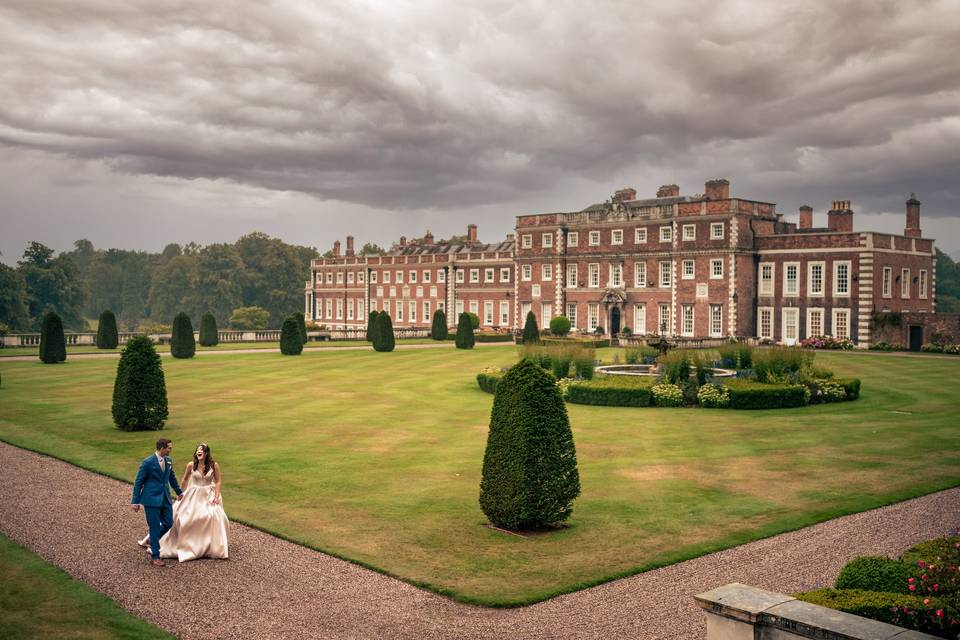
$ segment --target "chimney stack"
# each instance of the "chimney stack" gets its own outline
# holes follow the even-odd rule
[[[336,240],[333,245],[333,253],[334,257],[340,257],[341,248],[341,244],[339,240]]]
[[[704,194],[705,198],[711,200],[725,200],[730,198],[730,184],[728,180],[724,179],[714,179],[706,182]]]
[[[612,202],[622,202],[634,200],[636,199],[636,190],[632,188],[624,188],[616,191],[615,192],[612,198]]]
[[[434,236],[428,229],[423,239],[424,244],[427,245],[433,245],[434,243]]]
[[[808,229],[813,227],[813,208],[807,205],[799,206],[799,220],[798,229]]]
[[[509,242],[514,242],[515,240],[515,234],[513,233],[510,233],[506,234],[506,241]]]
[[[477,224],[468,224],[467,229],[467,242],[470,244],[476,244],[478,241]]]
[[[401,248],[406,247],[407,241],[406,243],[406,238],[405,236],[401,236],[399,240],[399,245]]]
[[[678,185],[674,184],[667,184],[659,187],[656,193],[656,198],[678,197],[680,194],[680,189]]]
[[[917,200],[914,193],[910,193],[910,197],[906,202],[906,226],[903,234],[908,237],[921,237],[920,218],[920,208],[921,202]]]
[[[346,236],[346,256],[350,256],[350,257],[354,256],[354,236]]]
[[[840,201],[834,201],[831,209],[828,213],[828,226],[831,231],[844,232],[853,232],[853,220],[854,212],[850,209],[850,200],[842,200]]]

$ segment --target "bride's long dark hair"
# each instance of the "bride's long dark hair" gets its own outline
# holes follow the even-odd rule
[[[204,468],[201,475],[205,477],[209,470],[213,468],[214,461],[211,455],[210,448],[206,443],[200,443],[196,448],[202,448],[205,454],[204,459]],[[195,450],[193,460],[193,469],[199,471],[199,460]]]

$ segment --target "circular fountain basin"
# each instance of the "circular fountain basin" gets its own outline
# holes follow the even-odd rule
[[[608,375],[647,376],[654,376],[658,375],[655,365],[643,364],[626,364],[624,365],[608,365],[596,367],[595,372]],[[716,368],[709,369],[712,376],[716,378],[736,377],[736,372],[731,370]]]

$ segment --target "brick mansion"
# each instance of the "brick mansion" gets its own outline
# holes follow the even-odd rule
[[[314,260],[305,292],[305,316],[317,323],[337,328],[365,328],[369,310],[388,310],[395,326],[429,329],[435,309],[445,309],[450,326],[464,310],[476,313],[485,330],[521,329],[528,312],[533,312],[542,328],[556,315],[565,315],[577,329],[587,332],[650,334],[695,338],[749,337],[791,344],[808,337],[824,335],[850,339],[862,347],[870,344],[873,313],[898,312],[918,321],[920,336],[909,329],[909,341],[922,340],[924,314],[933,314],[935,299],[935,242],[920,235],[920,202],[912,196],[906,202],[903,235],[854,230],[854,214],[849,201],[834,201],[826,216],[826,226],[814,226],[814,209],[800,206],[798,220],[789,222],[773,203],[732,196],[728,180],[706,181],[702,195],[681,195],[678,185],[663,185],[652,198],[638,198],[635,189],[619,189],[610,200],[575,211],[516,216],[515,232],[496,244],[480,243],[476,225],[468,225],[466,238],[438,244],[429,232],[416,242],[402,238],[387,255],[357,255],[352,237],[347,237],[344,253],[336,241],[332,257]]]

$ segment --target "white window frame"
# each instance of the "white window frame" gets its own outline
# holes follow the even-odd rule
[[[568,303],[566,310],[566,316],[570,322],[572,327],[576,328],[577,314],[577,303]]]
[[[781,313],[782,343],[789,345],[796,344],[800,338],[800,316],[798,307],[783,307]],[[788,332],[792,324],[792,332]]]
[[[720,240],[724,239],[725,231],[725,224],[722,222],[713,222],[710,226],[710,236],[711,240]]]
[[[417,322],[417,302],[414,300],[410,300],[408,304],[408,320],[411,324]]]
[[[710,259],[710,279],[723,279],[724,275],[724,261],[721,257],[720,259]]]
[[[623,245],[623,229],[615,229],[611,231],[611,245]]]
[[[635,244],[647,243],[647,227],[636,227],[635,230],[635,236],[634,240]]]
[[[479,302],[480,301],[476,300],[469,301],[469,306],[470,312],[479,317]]]
[[[389,297],[392,298],[396,298],[397,296],[397,290],[396,286],[392,285],[389,288]]]
[[[326,275],[325,280],[326,284],[333,284],[333,273],[331,272],[327,272]]]
[[[681,304],[681,335],[685,337],[692,337],[695,333],[695,309],[693,304]]]
[[[574,247],[578,246],[579,236],[578,232],[568,232],[567,237],[567,247]]]
[[[695,279],[695,260],[691,259],[684,259],[682,262],[681,277],[685,280],[690,280]]]
[[[418,285],[415,290],[415,295],[418,299],[423,297],[423,287]]]
[[[410,270],[408,276],[408,282],[412,284],[413,284],[417,282],[417,271],[415,270]]]
[[[832,323],[833,337],[839,339],[850,339],[850,321],[851,313],[849,308],[834,308],[832,311]],[[841,331],[840,328],[839,318],[845,318],[844,323],[845,327],[845,331]]]
[[[577,288],[578,284],[578,263],[567,263],[567,288]]]
[[[775,334],[775,324],[774,307],[758,307],[757,312],[757,337],[760,339],[768,339],[772,340]],[[764,334],[764,329],[763,320],[766,315],[769,319],[769,331]]]
[[[647,265],[645,261],[639,261],[634,263],[635,287],[640,288],[647,286]]]
[[[523,264],[521,267],[521,281],[532,281],[532,264]]]
[[[352,271],[347,273],[347,285],[351,285],[355,283],[355,272],[352,272]]]
[[[806,310],[806,318],[805,337],[808,338],[819,337],[825,334],[825,310],[821,307],[808,307]],[[819,331],[815,333],[812,329],[813,325],[813,319],[815,315],[819,315]]]
[[[772,262],[761,262],[758,267],[758,296],[773,296],[775,292],[775,279],[776,265]],[[769,268],[769,277],[765,276],[764,272],[766,268]]]
[[[683,224],[682,227],[682,239],[685,241],[692,241],[696,240],[696,224]]]
[[[646,335],[646,303],[638,303],[634,305],[633,318],[634,322],[633,331],[636,335]]]
[[[901,299],[909,299],[911,292],[911,281],[910,283],[911,271],[909,268],[901,268]]]
[[[341,270],[336,273],[336,283],[339,284],[343,284],[344,282],[344,274]]]
[[[796,297],[800,295],[801,288],[800,277],[800,262],[785,262],[783,265],[783,297]],[[789,276],[791,268],[793,268],[795,277],[792,280]],[[793,286],[791,287],[791,281]]]
[[[541,244],[542,248],[553,248],[553,232],[549,233],[541,233]]]
[[[479,284],[480,280],[480,272],[479,268],[471,268],[470,271],[469,280],[470,284]]]
[[[509,326],[509,308],[510,304],[509,301],[502,300],[499,305],[500,311],[499,326],[504,327]]]
[[[403,282],[403,272],[402,270],[398,270],[395,274],[395,280],[396,284],[402,284]]]
[[[343,302],[344,302],[342,298],[337,298],[335,305],[335,313],[336,311],[335,320],[342,320],[344,317],[344,306]]]
[[[436,298],[438,295],[438,287],[435,285],[431,285],[429,289],[429,296],[432,298]]]
[[[852,269],[852,264],[850,260],[844,261],[834,261],[833,266],[833,293],[834,297],[850,297]],[[840,274],[842,268],[845,268],[846,274],[845,279],[841,279]],[[845,292],[841,287],[841,283],[845,283]]]
[[[587,326],[588,330],[593,331],[599,326],[599,303],[588,303],[588,324]]]
[[[588,288],[600,288],[600,263],[590,263],[588,266]]]
[[[813,261],[808,263],[808,276],[807,280],[808,284],[808,296],[813,297],[824,297],[825,293],[825,282],[826,266],[824,261]],[[817,278],[814,271],[819,267],[819,286],[817,289]]]
[[[422,304],[423,306],[423,321],[426,322],[432,320],[431,308],[431,304],[430,300],[424,300]]]
[[[541,281],[552,281],[553,277],[553,265],[550,263],[545,263],[541,265]]]
[[[723,337],[723,304],[709,304],[709,336],[714,338],[719,337]]]
[[[351,297],[346,300],[346,320],[354,320],[354,309],[355,311],[354,301]]]
[[[365,317],[364,310],[364,300],[360,298],[357,302],[357,319],[362,321]]]
[[[927,299],[927,269],[920,269],[918,275],[918,297],[922,299]]]
[[[456,270],[455,281],[457,284],[461,284],[465,282],[465,269],[461,268]]]
[[[492,300],[484,301],[484,325],[489,326],[493,326],[494,314],[494,304]]]
[[[531,295],[533,298],[537,298],[541,297],[541,284],[533,284],[531,287]]]
[[[589,232],[588,241],[589,246],[600,246],[600,231],[596,230]]]
[[[383,274],[383,283],[388,285],[391,281],[391,272],[389,271],[384,271]]]
[[[666,303],[658,303],[658,324],[655,332],[664,336],[669,336],[673,335],[672,319],[672,309],[670,304]]]
[[[553,303],[543,303],[541,306],[541,313],[540,326],[544,328],[549,327],[549,323],[553,316]]]
[[[376,297],[381,298],[385,297],[384,296],[384,287],[382,286],[377,286],[376,289]]]
[[[422,271],[422,282],[428,285],[431,281],[431,271],[426,269]]]
[[[525,249],[532,248],[532,234],[521,234],[521,247]]]
[[[378,273],[376,270],[372,270],[370,276],[370,283],[375,284],[378,282]]]
[[[888,266],[884,266],[882,269],[882,298],[892,298],[892,267]]]
[[[484,268],[484,283],[495,283],[495,268]]]
[[[623,265],[620,263],[611,263],[609,266],[609,276],[608,287],[621,288],[624,286],[623,279]]]
[[[328,319],[333,319],[333,310],[332,312],[333,306],[332,299],[328,298],[324,300],[324,304],[325,318]]]
[[[463,300],[457,300],[455,303],[455,311],[458,322],[459,320],[459,316],[463,314],[465,309]]]
[[[659,226],[659,237],[661,243],[672,242],[672,226]]]
[[[672,261],[659,261],[659,286],[662,288],[668,288],[672,286]]]
[[[440,283],[445,283],[446,281],[446,271],[443,269],[438,269],[437,272],[437,282]]]
[[[500,281],[501,283],[510,281],[510,271],[511,271],[510,267],[500,267]]]
[[[521,304],[520,311],[521,318],[520,319],[521,326],[525,324],[527,316],[531,310],[532,306],[532,303],[526,302]]]

